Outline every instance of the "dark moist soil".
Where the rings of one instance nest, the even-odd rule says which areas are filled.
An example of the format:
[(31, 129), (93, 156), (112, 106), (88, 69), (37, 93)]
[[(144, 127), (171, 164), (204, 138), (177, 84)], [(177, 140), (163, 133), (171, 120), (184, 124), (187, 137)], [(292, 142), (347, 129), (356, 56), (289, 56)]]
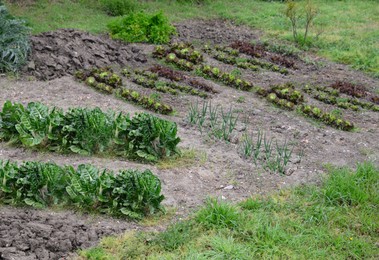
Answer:
[(28, 260), (37, 259), (51, 260), (52, 259), (66, 259), (69, 253), (81, 248), (85, 248), (96, 245), (101, 237), (117, 234), (126, 230), (133, 230), (137, 229), (136, 224), (109, 219), (104, 220), (99, 217), (88, 218), (69, 212), (47, 212), (29, 209), (21, 209), (6, 207), (2, 207), (0, 213), (0, 259)]
[(108, 66), (116, 64), (123, 66), (137, 62), (146, 62), (146, 57), (140, 51), (140, 49), (133, 46), (124, 44), (110, 39), (106, 36), (96, 36), (89, 33), (71, 29), (61, 29), (56, 31), (44, 33), (31, 37), (32, 51), (29, 63), (26, 68), (28, 74), (30, 74), (41, 80), (49, 80), (63, 76), (72, 74), (76, 71), (82, 69), (87, 69), (95, 66), (100, 67)]
[[(133, 168), (152, 170), (162, 181), (165, 206), (176, 208), (176, 219), (185, 217), (203, 204), (205, 199), (210, 196), (233, 202), (240, 201), (255, 194), (263, 194), (300, 184), (317, 183), (323, 178), (325, 164), (354, 167), (357, 163), (368, 159), (378, 165), (379, 159), (379, 113), (363, 110), (358, 112), (341, 110), (345, 118), (355, 123), (358, 129), (353, 132), (343, 132), (315, 122), (290, 111), (285, 111), (273, 106), (253, 93), (239, 91), (208, 80), (197, 78), (212, 85), (220, 93), (212, 95), (212, 105), (222, 105), (226, 110), (232, 105), (234, 111), (240, 114), (240, 119), (230, 143), (215, 140), (197, 129), (186, 124), (189, 103), (203, 101), (193, 96), (184, 95), (174, 96), (158, 93), (163, 102), (171, 104), (177, 110), (174, 116), (158, 116), (178, 122), (178, 134), (182, 140), (180, 146), (184, 151), (193, 150), (195, 154), (189, 165), (179, 166), (182, 160), (178, 161), (175, 167), (164, 168), (158, 165), (149, 165), (118, 159), (44, 153), (13, 147), (5, 143), (0, 143), (0, 159), (18, 161), (34, 160), (41, 161), (53, 161), (59, 164), (79, 165), (86, 162), (102, 168), (114, 170)], [(99, 107), (104, 110), (111, 109), (132, 114), (146, 110), (111, 96), (104, 95), (74, 80), (71, 75), (75, 70), (98, 65), (124, 66), (146, 69), (160, 62), (150, 57), (154, 46), (145, 44), (128, 45), (113, 41), (105, 36), (95, 36), (75, 30), (61, 30), (54, 32), (33, 36), (33, 56), (25, 74), (19, 81), (0, 76), (0, 107), (6, 100), (25, 103), (39, 101), (51, 106), (57, 106), (66, 109), (70, 107)], [(29, 255), (38, 259), (48, 256), (63, 257), (76, 250), (96, 243), (104, 235), (123, 232), (128, 229), (145, 228), (124, 220), (102, 219), (102, 225), (93, 224), (91, 217), (62, 212), (42, 211), (5, 207), (0, 209), (0, 242), (12, 236), (12, 242), (1, 243), (0, 259), (19, 259)], [(299, 58), (295, 59), (296, 69), (290, 69), (290, 74), (286, 76), (268, 71), (253, 72), (241, 69), (242, 77), (262, 87), (292, 81), (300, 85), (306, 83), (327, 85), (338, 80), (353, 82), (363, 85), (371, 92), (379, 90), (379, 81), (342, 65), (333, 63), (308, 54), (306, 62)], [(259, 129), (280, 143), (287, 139), (294, 147), (293, 156), (284, 176), (269, 172), (241, 157), (239, 144), (242, 134), (246, 131), (256, 139)], [(177, 25), (179, 34), (175, 40), (190, 40), (199, 45), (201, 41), (228, 44), (234, 41), (256, 39), (258, 34), (245, 28), (221, 21), (187, 21)], [(123, 78), (125, 86), (147, 94), (154, 92), (136, 85)], [(206, 61), (226, 71), (235, 69), (206, 56)], [(307, 97), (309, 102), (329, 111), (334, 108)], [(45, 229), (44, 233), (36, 229), (40, 225)], [(82, 236), (89, 239), (83, 241), (77, 239)], [(30, 235), (30, 239), (26, 243), (24, 238)], [(43, 238), (51, 230), (50, 236)]]

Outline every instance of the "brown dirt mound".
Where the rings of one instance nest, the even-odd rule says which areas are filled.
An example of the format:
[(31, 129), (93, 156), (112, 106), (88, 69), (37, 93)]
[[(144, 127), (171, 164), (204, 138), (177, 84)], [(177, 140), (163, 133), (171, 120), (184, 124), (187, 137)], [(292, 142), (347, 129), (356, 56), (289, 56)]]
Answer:
[(100, 67), (111, 65), (118, 65), (123, 66), (132, 62), (146, 62), (146, 58), (139, 48), (134, 45), (127, 45), (121, 42), (115, 41), (106, 36), (99, 36), (73, 29), (63, 29), (52, 32), (47, 32), (31, 37), (32, 53), (29, 63), (27, 67), (28, 73), (34, 76), (38, 79), (49, 80), (66, 75), (72, 74), (79, 69), (88, 69), (93, 66)]
[(79, 217), (71, 213), (49, 212), (33, 210), (2, 207), (0, 214), (0, 259), (8, 260), (15, 259), (47, 259), (64, 259), (69, 253), (81, 248), (86, 248), (95, 245), (101, 237), (117, 233), (121, 233), (127, 229), (130, 229), (133, 224), (117, 223), (112, 223), (87, 219), (83, 217)]
[(236, 41), (249, 41), (258, 39), (259, 34), (258, 31), (254, 32), (250, 29), (244, 26), (237, 26), (232, 22), (220, 20), (191, 20), (175, 24), (178, 34), (172, 41), (187, 41), (191, 42), (196, 40), (206, 42), (210, 42), (218, 44), (225, 43), (230, 43)]

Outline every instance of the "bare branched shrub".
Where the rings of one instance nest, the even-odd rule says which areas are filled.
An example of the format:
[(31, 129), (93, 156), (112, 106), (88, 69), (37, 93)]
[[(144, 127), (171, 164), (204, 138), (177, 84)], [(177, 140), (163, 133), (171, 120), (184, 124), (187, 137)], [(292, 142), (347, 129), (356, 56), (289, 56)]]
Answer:
[[(307, 0), (302, 8), (296, 1), (290, 0), (286, 2), (286, 7), (284, 12), (286, 17), (290, 20), (291, 24), (292, 32), (294, 40), (299, 43), (305, 43), (307, 39), (310, 29), (315, 19), (319, 12), (317, 7), (312, 0)], [(300, 24), (304, 24), (304, 33), (302, 37), (299, 36), (298, 29)]]

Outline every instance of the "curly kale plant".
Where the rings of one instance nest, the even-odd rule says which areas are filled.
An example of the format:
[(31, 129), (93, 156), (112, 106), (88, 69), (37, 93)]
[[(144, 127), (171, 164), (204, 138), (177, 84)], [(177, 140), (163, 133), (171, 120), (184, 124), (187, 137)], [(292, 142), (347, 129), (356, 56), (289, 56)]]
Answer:
[(30, 29), (26, 26), (24, 21), (13, 17), (9, 13), (5, 6), (0, 4), (0, 72), (9, 72), (7, 71), (15, 72), (20, 69), (20, 67), (26, 63), (27, 57), (30, 50), (29, 35)]

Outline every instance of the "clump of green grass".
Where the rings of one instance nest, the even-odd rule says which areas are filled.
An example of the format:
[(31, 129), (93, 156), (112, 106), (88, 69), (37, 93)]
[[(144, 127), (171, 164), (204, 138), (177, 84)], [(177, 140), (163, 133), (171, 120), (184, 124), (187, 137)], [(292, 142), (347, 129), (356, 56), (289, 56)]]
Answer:
[(379, 193), (377, 192), (379, 188), (378, 177), (378, 173), (374, 166), (369, 164), (363, 164), (358, 166), (357, 170), (355, 174), (351, 174), (348, 169), (343, 169), (337, 172), (333, 172), (330, 176), (322, 190), (322, 198), (326, 204), (334, 206), (361, 206), (374, 201), (379, 206)]
[(224, 202), (220, 202), (215, 199), (208, 199), (205, 207), (198, 212), (196, 216), (196, 222), (208, 229), (212, 229), (213, 228), (217, 229), (228, 228), (232, 229), (238, 226), (238, 223), (242, 221), (240, 213), (235, 206), (228, 204)]
[(138, 2), (134, 0), (101, 0), (100, 2), (103, 10), (105, 10), (107, 14), (108, 14), (112, 16), (119, 16), (126, 15), (135, 11), (138, 9)]
[[(205, 206), (191, 218), (170, 227), (165, 231), (160, 233), (148, 233), (128, 234), (121, 238), (106, 238), (99, 246), (87, 251), (82, 251), (81, 256), (85, 259), (120, 259), (129, 257), (133, 254), (133, 258), (158, 259), (257, 259), (345, 259), (349, 258), (360, 259), (373, 259), (379, 254), (379, 248), (375, 245), (379, 238), (377, 231), (379, 227), (379, 221), (377, 217), (379, 213), (379, 168), (370, 163), (359, 164), (356, 171), (345, 168), (335, 168), (331, 170), (321, 186), (302, 186), (289, 190), (284, 190), (269, 196), (258, 196), (249, 199), (237, 205), (233, 205), (213, 199), (208, 200)], [(104, 243), (110, 239), (116, 243)], [(120, 249), (130, 247), (127, 251)]]

